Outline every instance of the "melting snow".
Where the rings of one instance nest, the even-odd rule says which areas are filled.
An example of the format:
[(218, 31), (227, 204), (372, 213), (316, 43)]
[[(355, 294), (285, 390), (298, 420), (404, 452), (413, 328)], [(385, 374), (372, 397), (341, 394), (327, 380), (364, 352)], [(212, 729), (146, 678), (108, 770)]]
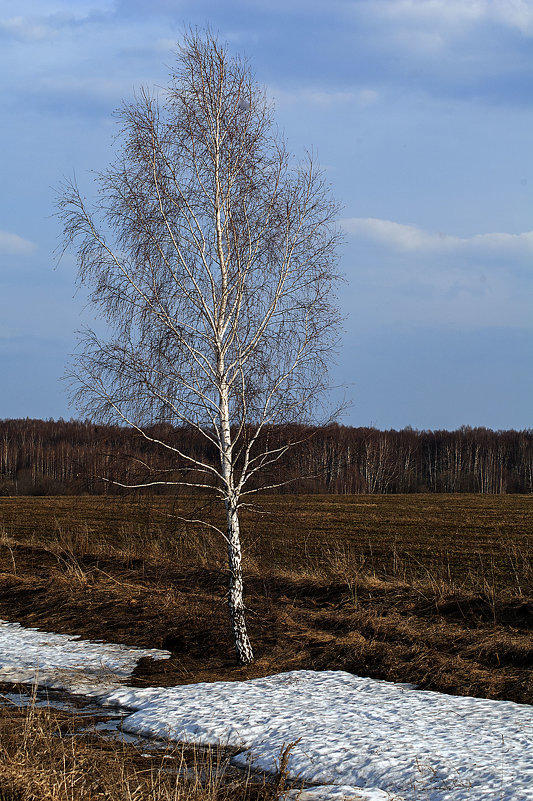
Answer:
[(345, 796), (349, 785), (353, 796), (363, 788), (374, 791), (368, 798), (395, 798), (449, 801), (488, 799), (504, 801), (533, 799), (533, 707), (506, 702), (447, 696), (387, 682), (362, 678), (343, 672), (296, 671), (244, 682), (225, 682), (158, 689), (119, 688), (107, 697), (107, 702), (123, 704), (136, 711), (123, 722), (126, 730), (204, 743), (225, 743), (247, 749), (233, 761), (269, 771), (275, 770), (282, 747), (299, 740), (291, 752), (289, 768), (292, 775), (320, 785), (342, 785)]
[(152, 649), (143, 649), (117, 644), (86, 641), (74, 636), (45, 632), (32, 628), (24, 628), (20, 624), (0, 621), (0, 681), (24, 683), (32, 683), (36, 681), (41, 685), (66, 689), (71, 692), (103, 691), (124, 682), (131, 674), (140, 658), (147, 656), (157, 659), (169, 658), (171, 654), (167, 651)]
[(242, 749), (233, 762), (269, 771), (276, 770), (282, 748), (294, 742), (289, 761), (290, 775), (317, 786), (305, 788), (299, 801), (358, 799), (373, 801), (533, 801), (533, 707), (510, 702), (448, 696), (403, 685), (362, 678), (340, 671), (296, 671), (243, 682), (222, 682), (162, 688), (89, 687), (90, 683), (115, 674), (117, 683), (125, 679), (140, 656), (165, 658), (169, 653), (82, 641), (76, 638), (24, 629), (16, 624), (0, 624), (0, 679), (7, 681), (32, 681), (38, 665), (39, 681), (95, 695), (105, 704), (120, 705), (134, 710), (122, 723), (130, 733), (186, 740), (202, 744), (226, 744)]

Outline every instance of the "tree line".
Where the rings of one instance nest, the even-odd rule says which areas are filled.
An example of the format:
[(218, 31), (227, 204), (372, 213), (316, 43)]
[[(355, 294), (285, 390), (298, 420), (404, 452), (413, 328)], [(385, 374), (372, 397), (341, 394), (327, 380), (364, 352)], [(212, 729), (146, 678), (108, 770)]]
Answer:
[[(271, 488), (271, 492), (354, 494), (384, 494), (430, 492), (453, 493), (461, 492), (495, 494), (533, 492), (533, 430), (515, 431), (494, 431), (484, 428), (463, 427), (455, 431), (421, 431), (410, 429), (384, 431), (333, 424), (325, 427), (295, 426), (271, 426), (263, 434), (269, 448), (274, 448), (288, 440), (299, 443), (270, 470), (269, 480), (272, 485), (288, 481), (284, 486)], [(172, 454), (166, 449), (159, 449), (129, 428), (80, 421), (16, 419), (0, 421), (0, 495), (115, 494), (130, 492), (113, 483), (134, 484), (152, 479), (177, 480), (181, 477), (172, 462)], [(163, 438), (196, 459), (215, 464), (219, 456), (208, 440), (191, 427), (172, 427), (166, 424), (149, 429), (154, 439)], [(185, 487), (157, 485), (142, 492), (163, 493), (191, 492)], [(188, 478), (195, 478), (188, 469)]]

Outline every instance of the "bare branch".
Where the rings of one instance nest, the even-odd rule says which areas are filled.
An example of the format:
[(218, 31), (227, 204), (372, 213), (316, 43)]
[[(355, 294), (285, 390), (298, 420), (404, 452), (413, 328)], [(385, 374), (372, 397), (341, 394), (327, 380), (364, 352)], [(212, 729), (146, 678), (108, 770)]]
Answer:
[[(106, 338), (87, 332), (72, 374), (76, 383), (75, 398), (87, 415), (129, 426), (155, 448), (163, 450), (174, 463), (179, 480), (155, 480), (137, 484), (112, 482), (122, 487), (195, 486), (214, 491), (225, 503), (227, 534), (216, 529), (228, 543), (231, 618), (239, 660), (250, 661), (251, 651), (245, 629), (238, 511), (244, 487), (261, 471), (278, 464), (295, 442), (269, 443), (268, 427), (273, 424), (308, 423), (315, 421), (321, 397), (328, 386), (327, 372), (340, 321), (334, 297), (338, 209), (312, 156), (295, 166), (273, 124), (273, 110), (244, 60), (231, 55), (212, 33), (188, 31), (167, 90), (155, 97), (146, 90), (120, 110), (120, 144), (115, 162), (98, 177), (100, 194), (93, 214), (74, 181), (66, 185), (58, 206), (67, 248), (76, 247), (80, 282), (89, 288), (91, 304), (110, 330)], [(171, 435), (158, 437), (151, 428), (156, 422), (194, 429), (203, 436), (204, 456), (177, 446)], [(287, 482), (272, 482), (262, 489), (274, 489)]]

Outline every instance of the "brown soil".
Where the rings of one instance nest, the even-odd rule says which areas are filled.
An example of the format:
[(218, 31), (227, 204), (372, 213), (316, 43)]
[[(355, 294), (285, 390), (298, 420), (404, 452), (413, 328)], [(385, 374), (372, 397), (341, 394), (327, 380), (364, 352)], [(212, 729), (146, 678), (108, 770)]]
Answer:
[[(38, 517), (54, 503), (63, 514), (73, 499), (9, 499), (19, 503), (18, 527), (7, 528), (0, 546), (0, 618), (53, 631), (78, 634), (87, 638), (171, 650), (171, 658), (165, 661), (141, 660), (134, 675), (135, 684), (166, 685), (204, 681), (245, 679), (293, 669), (345, 670), (364, 676), (416, 684), (425, 689), (530, 703), (533, 696), (533, 596), (524, 564), (531, 564), (531, 553), (524, 550), (524, 529), (506, 535), (505, 550), (521, 541), (520, 567), (505, 585), (502, 567), (499, 584), (486, 585), (490, 565), (499, 557), (485, 532), (482, 545), (488, 556), (482, 565), (483, 581), (477, 588), (470, 581), (443, 580), (444, 567), (428, 569), (429, 559), (418, 574), (384, 569), (390, 564), (391, 546), (396, 565), (406, 563), (405, 543), (396, 533), (380, 565), (364, 563), (327, 534), (317, 535), (318, 523), (324, 525), (324, 503), (319, 501), (319, 516), (310, 498), (304, 512), (300, 498), (294, 508), (309, 521), (316, 513), (312, 557), (303, 558), (301, 539), (286, 528), (283, 539), (292, 569), (280, 569), (280, 539), (249, 543), (245, 581), (249, 626), (257, 660), (249, 667), (237, 667), (229, 632), (223, 551), (214, 549), (209, 557), (209, 542), (198, 549), (198, 538), (182, 544), (180, 552), (166, 550), (164, 529), (118, 537), (117, 515), (122, 507), (110, 505), (109, 517), (94, 539), (72, 530), (67, 537), (64, 522), (53, 531)], [(447, 574), (456, 555), (447, 544)], [(493, 542), (500, 542), (499, 532), (507, 520), (503, 514)], [(477, 526), (486, 525), (479, 505)], [(379, 498), (372, 498), (373, 509), (379, 513)], [(87, 528), (87, 512), (93, 499), (84, 499)], [(431, 509), (438, 529), (438, 506)], [(320, 552), (323, 556), (322, 570), (316, 570)], [(490, 519), (494, 518), (494, 502), (491, 498)], [(394, 523), (399, 531), (405, 516)], [(14, 517), (13, 505), (3, 507)], [(519, 565), (516, 548), (512, 564)], [(390, 498), (384, 508), (390, 514)]]

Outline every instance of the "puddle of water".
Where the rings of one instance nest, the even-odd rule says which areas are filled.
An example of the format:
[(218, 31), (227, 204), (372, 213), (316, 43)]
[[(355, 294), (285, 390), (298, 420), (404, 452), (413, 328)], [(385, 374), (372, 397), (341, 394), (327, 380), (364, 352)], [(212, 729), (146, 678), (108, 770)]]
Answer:
[[(75, 730), (69, 734), (62, 733), (57, 736), (79, 737), (89, 735), (93, 735), (106, 740), (134, 746), (141, 751), (141, 756), (152, 757), (159, 753), (162, 758), (181, 761), (180, 756), (184, 745), (154, 738), (148, 738), (126, 732), (122, 728), (123, 721), (132, 711), (127, 709), (102, 708), (89, 699), (71, 695), (65, 691), (42, 688), (34, 688), (32, 692), (20, 689), (9, 689), (3, 684), (4, 690), (0, 689), (0, 708), (14, 706), (19, 709), (28, 708), (48, 708), (72, 713), (76, 723)], [(203, 749), (195, 747), (195, 767), (190, 768), (183, 764), (168, 769), (175, 773), (192, 778), (200, 776), (222, 776), (227, 772), (229, 760), (221, 760), (227, 763), (219, 768), (212, 763), (213, 751), (208, 748)], [(210, 765), (208, 771), (201, 769), (202, 757)], [(85, 719), (89, 721), (88, 725), (83, 724)], [(242, 769), (234, 767), (240, 774)]]
[[(121, 729), (123, 720), (129, 714), (128, 710), (115, 711), (111, 708), (105, 709), (91, 701), (69, 695), (65, 692), (44, 689), (38, 689), (32, 693), (19, 690), (0, 692), (0, 707), (14, 706), (19, 709), (30, 708), (48, 708), (72, 713), (77, 724), (71, 737), (94, 733), (106, 739), (131, 744), (153, 750), (162, 750), (165, 746), (159, 741), (128, 734)], [(90, 725), (83, 725), (84, 718), (91, 721)], [(101, 720), (96, 723), (92, 722), (95, 718)]]
[(122, 724), (123, 720), (126, 715), (113, 715), (108, 712), (100, 713), (100, 716), (105, 716), (106, 719), (88, 726), (82, 726), (77, 729), (77, 734), (95, 734), (103, 739), (118, 742), (122, 744), (130, 744), (151, 752), (150, 756), (155, 752), (167, 750), (169, 746), (166, 742), (152, 738), (148, 738), (128, 733), (122, 729)]
[(94, 735), (105, 740), (136, 747), (141, 756), (148, 758), (169, 759), (169, 767), (162, 770), (192, 780), (207, 784), (215, 778), (231, 781), (231, 777), (247, 775), (249, 781), (260, 783), (270, 782), (273, 778), (261, 772), (251, 772), (233, 763), (235, 748), (228, 751), (192, 746), (190, 752), (192, 766), (184, 758), (184, 754), (189, 750), (186, 744), (139, 736), (125, 732), (122, 728), (123, 720), (133, 711), (128, 709), (101, 708), (92, 699), (70, 695), (67, 691), (44, 688), (34, 688), (30, 691), (11, 687), (3, 683), (0, 687), (0, 708), (11, 706), (19, 708), (48, 708), (72, 713), (75, 723), (74, 731), (68, 734), (63, 733), (56, 735), (63, 737), (78, 737)]
[(52, 708), (64, 711), (75, 711), (77, 715), (106, 716), (110, 714), (109, 710), (102, 710), (102, 708), (90, 703), (80, 705), (70, 700), (66, 700), (63, 694), (51, 692), (43, 693), (39, 692), (35, 694), (31, 694), (21, 691), (12, 691), (10, 692), (0, 692), (0, 707), (5, 706), (14, 705), (20, 708), (26, 708), (32, 706), (39, 708)]

